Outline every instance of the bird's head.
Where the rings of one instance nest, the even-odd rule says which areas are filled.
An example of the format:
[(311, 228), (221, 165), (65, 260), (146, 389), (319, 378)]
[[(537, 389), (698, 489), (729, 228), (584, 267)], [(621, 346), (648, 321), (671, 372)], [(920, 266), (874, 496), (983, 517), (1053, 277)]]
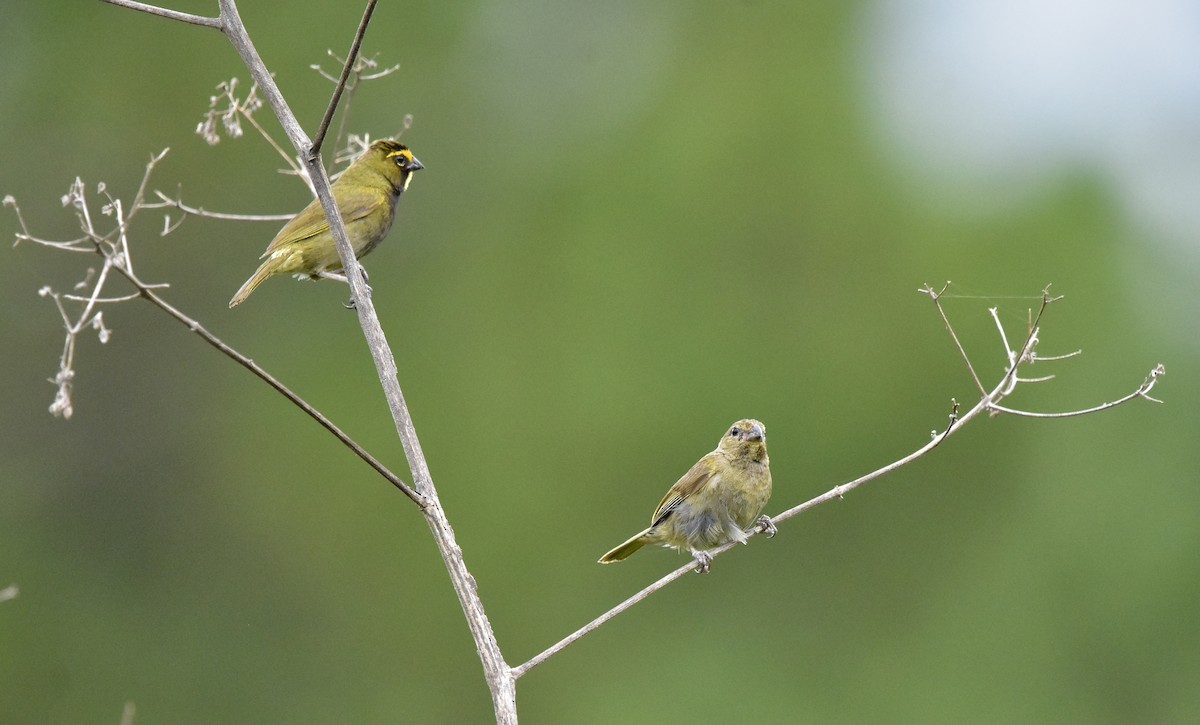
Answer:
[(408, 147), (390, 139), (383, 139), (374, 142), (363, 155), (346, 171), (347, 175), (357, 166), (362, 165), (384, 176), (397, 193), (405, 191), (411, 182), (413, 173), (424, 168), (423, 164), (415, 158)]
[(767, 455), (764, 424), (754, 419), (744, 419), (738, 421), (727, 429), (720, 442), (718, 449), (736, 459), (745, 459), (757, 462), (765, 460)]

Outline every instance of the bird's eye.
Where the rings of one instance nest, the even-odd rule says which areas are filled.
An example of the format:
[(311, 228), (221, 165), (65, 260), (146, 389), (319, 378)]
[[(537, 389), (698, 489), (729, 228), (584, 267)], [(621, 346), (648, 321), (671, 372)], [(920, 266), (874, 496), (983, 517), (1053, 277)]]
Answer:
[(739, 435), (740, 431), (736, 428), (734, 428), (730, 430), (730, 436), (735, 437), (735, 438), (740, 436)]

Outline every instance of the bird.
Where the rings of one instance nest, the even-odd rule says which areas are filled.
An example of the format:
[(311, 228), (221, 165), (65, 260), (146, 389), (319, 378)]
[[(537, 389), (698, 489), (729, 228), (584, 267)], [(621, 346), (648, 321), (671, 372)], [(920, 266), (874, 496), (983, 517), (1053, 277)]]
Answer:
[[(408, 187), (415, 172), (425, 167), (406, 146), (390, 139), (374, 141), (330, 186), (357, 260), (361, 259), (382, 241), (392, 226), (397, 200)], [(231, 308), (241, 303), (268, 277), (275, 274), (293, 274), (299, 277), (317, 278), (341, 269), (342, 265), (320, 200), (314, 199), (281, 228), (260, 258), (264, 260), (255, 272), (241, 287), (228, 303)]]
[(604, 564), (623, 560), (647, 544), (658, 544), (692, 553), (700, 573), (708, 571), (712, 556), (708, 551), (730, 542), (745, 543), (755, 525), (771, 537), (777, 532), (770, 518), (760, 515), (771, 495), (772, 482), (766, 445), (765, 425), (755, 419), (744, 419), (736, 422), (724, 432), (716, 449), (704, 456), (669, 489), (653, 513), (650, 526), (602, 556), (598, 562)]

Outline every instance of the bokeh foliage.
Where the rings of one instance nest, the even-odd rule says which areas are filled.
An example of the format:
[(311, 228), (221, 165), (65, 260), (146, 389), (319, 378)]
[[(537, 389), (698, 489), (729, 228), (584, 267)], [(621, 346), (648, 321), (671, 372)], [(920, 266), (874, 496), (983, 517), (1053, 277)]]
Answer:
[[(1015, 334), (1045, 283), (1066, 294), (1044, 324), (1043, 352), (1086, 351), (1015, 401), (1038, 410), (1084, 407), (1131, 391), (1155, 362), (1167, 363), (1163, 407), (1139, 402), (1113, 412), (1055, 423), (1004, 418), (978, 421), (929, 458), (805, 516), (663, 592), (522, 679), (518, 703), (524, 722), (1180, 722), (1200, 720), (1200, 652), (1196, 338), (1170, 311), (1194, 309), (1198, 296), (1113, 208), (1103, 183), (1081, 171), (1004, 216), (957, 215), (930, 201), (894, 161), (862, 96), (860, 7), (847, 3), (618, 3), (592, 4), (381, 3), (365, 47), (401, 72), (359, 91), (351, 125), (380, 137), (416, 118), (405, 138), (427, 167), (404, 199), (393, 236), (367, 259), (377, 303), (433, 474), (509, 661), (521, 662), (680, 561), (659, 550), (601, 569), (594, 559), (643, 525), (662, 492), (739, 417), (767, 422), (779, 510), (909, 452), (945, 421), (951, 395), (969, 401), (972, 386), (919, 284), (955, 280), (949, 308), (982, 374), (999, 375), (1003, 361), (985, 308), (996, 305)], [(65, 423), (45, 413), (61, 339), (54, 307), (34, 293), (45, 283), (64, 290), (79, 278), (82, 260), (24, 246), (3, 253), (9, 281), (0, 287), (1, 350), (0, 587), (15, 581), (22, 594), (0, 607), (0, 722), (116, 722), (126, 700), (138, 704), (138, 723), (483, 722), (492, 714), (470, 639), (422, 520), (411, 505), (297, 411), (146, 304), (123, 305), (106, 313), (113, 341), (81, 343), (74, 418)], [(220, 34), (89, 2), (7, 6), (0, 34), (0, 137), (5, 138), (0, 194), (13, 194), (39, 234), (71, 236), (72, 220), (56, 201), (76, 175), (131, 195), (150, 153), (172, 147), (154, 181), (193, 204), (230, 212), (297, 210), (307, 193), (253, 137), (208, 148), (193, 132), (216, 82), (246, 73)], [(143, 278), (172, 283), (165, 296), (306, 396), (397, 471), (407, 471), (360, 334), (339, 286), (272, 280), (244, 307), (225, 308), (276, 227), (191, 219), (166, 239), (148, 214), (133, 241)], [(251, 34), (302, 121), (315, 126), (331, 89), (306, 66), (347, 45), (361, 8), (352, 3), (262, 2), (241, 8)]]

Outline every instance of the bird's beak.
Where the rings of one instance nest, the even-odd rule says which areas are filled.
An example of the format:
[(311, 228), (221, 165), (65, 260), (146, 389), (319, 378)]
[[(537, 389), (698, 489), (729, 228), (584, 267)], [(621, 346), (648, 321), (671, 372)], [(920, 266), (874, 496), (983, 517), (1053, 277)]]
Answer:
[(762, 425), (756, 423), (752, 425), (747, 437), (748, 440), (764, 440), (765, 436), (765, 431)]
[(408, 171), (413, 171), (420, 170), (426, 167), (416, 158), (414, 156), (409, 162), (405, 164), (403, 168)]

